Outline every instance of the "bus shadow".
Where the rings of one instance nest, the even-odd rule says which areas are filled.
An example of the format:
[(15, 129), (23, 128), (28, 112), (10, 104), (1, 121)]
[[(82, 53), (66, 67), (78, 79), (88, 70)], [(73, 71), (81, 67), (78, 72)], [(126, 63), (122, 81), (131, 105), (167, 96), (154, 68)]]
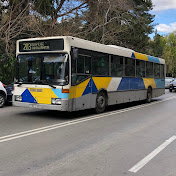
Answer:
[(94, 115), (95, 113), (93, 109), (88, 109), (90, 110), (84, 110), (72, 112), (65, 112), (53, 110), (39, 110), (38, 112), (38, 110), (31, 112), (32, 111), (28, 112), (24, 112), (18, 113), (18, 117), (19, 116), (25, 117), (24, 116), (27, 118), (28, 117), (35, 119), (36, 118), (44, 119), (57, 120), (72, 120), (85, 117), (87, 116)]
[[(33, 118), (33, 119), (38, 118), (42, 119), (59, 120), (64, 120), (62, 121), (72, 120), (80, 118), (83, 118), (91, 116), (96, 115), (96, 113), (94, 109), (89, 109), (87, 110), (83, 110), (72, 112), (66, 112), (51, 110), (38, 110), (31, 112), (23, 112), (18, 114), (19, 116), (23, 116)], [(144, 102), (146, 101), (139, 101), (135, 102), (125, 103), (121, 104), (113, 105), (107, 107), (105, 112), (104, 113), (112, 112), (113, 111), (122, 110), (127, 108), (148, 104)], [(152, 102), (158, 101), (159, 100), (153, 99)]]
[(138, 101), (134, 102), (130, 102), (121, 104), (114, 105), (107, 107), (106, 113), (107, 112), (119, 110), (122, 110), (127, 108), (134, 107), (139, 105), (143, 105), (146, 104), (145, 101)]

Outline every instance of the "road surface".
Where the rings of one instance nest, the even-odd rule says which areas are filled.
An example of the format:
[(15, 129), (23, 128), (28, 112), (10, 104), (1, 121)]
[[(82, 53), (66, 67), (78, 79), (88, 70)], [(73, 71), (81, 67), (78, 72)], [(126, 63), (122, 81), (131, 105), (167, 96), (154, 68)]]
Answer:
[(151, 104), (144, 104), (143, 102), (131, 103), (109, 107), (105, 113), (96, 115), (92, 110), (71, 113), (52, 111), (6, 106), (0, 110), (0, 176), (176, 176), (176, 92), (169, 93), (166, 89), (166, 94), (153, 100)]

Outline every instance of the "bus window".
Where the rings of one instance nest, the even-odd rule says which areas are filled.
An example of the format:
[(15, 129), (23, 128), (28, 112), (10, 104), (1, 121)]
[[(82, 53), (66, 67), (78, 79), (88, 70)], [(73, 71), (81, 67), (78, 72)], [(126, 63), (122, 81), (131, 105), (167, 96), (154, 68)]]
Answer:
[(129, 77), (135, 76), (135, 60), (134, 59), (126, 58), (125, 59), (125, 76), (131, 76)]
[[(72, 84), (74, 85), (79, 83), (87, 78), (91, 73), (91, 57), (89, 56), (82, 55), (78, 55), (77, 62), (77, 68), (73, 69), (72, 71)], [(73, 62), (72, 65), (72, 67), (74, 67), (74, 63), (76, 62)], [(74, 69), (75, 72), (73, 72)], [(77, 73), (76, 71), (77, 69)]]
[(153, 63), (151, 62), (147, 62), (146, 65), (146, 77), (151, 78), (153, 78)]
[(97, 53), (95, 53), (93, 59), (93, 75), (102, 76), (109, 76), (109, 58), (107, 54)]
[(140, 60), (136, 60), (136, 76), (139, 77), (145, 77), (145, 61)]
[(84, 73), (86, 74), (90, 74), (91, 72), (91, 57), (85, 56), (85, 68)]
[(160, 69), (161, 73), (160, 74), (160, 78), (164, 79), (165, 78), (164, 65), (160, 65)]
[(84, 58), (85, 60), (84, 56), (80, 55), (78, 55), (77, 64), (77, 73), (84, 73), (84, 61), (85, 63)]
[(72, 73), (76, 73), (76, 59), (72, 57), (71, 64), (71, 69)]
[(117, 77), (115, 76), (119, 77), (122, 77), (123, 75), (123, 57), (117, 56), (112, 56), (111, 59), (111, 76)]
[(91, 57), (90, 56), (78, 55), (77, 64), (77, 73), (90, 74), (91, 72)]
[(160, 78), (160, 65), (156, 63), (154, 65), (154, 77), (156, 78)]

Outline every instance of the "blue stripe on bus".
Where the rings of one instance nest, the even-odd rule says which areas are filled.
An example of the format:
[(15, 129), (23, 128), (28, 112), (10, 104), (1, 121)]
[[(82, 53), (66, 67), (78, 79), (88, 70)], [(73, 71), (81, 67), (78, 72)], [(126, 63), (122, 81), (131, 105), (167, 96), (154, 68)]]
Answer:
[(52, 89), (52, 90), (58, 98), (63, 98), (64, 99), (69, 98), (69, 93), (62, 93), (62, 89)]
[(145, 89), (145, 86), (142, 78), (130, 78), (130, 89)]
[(135, 58), (135, 54), (133, 52), (131, 58)]
[(82, 96), (90, 93), (94, 93), (98, 92), (98, 90), (92, 78), (91, 78), (88, 83), (82, 95)]
[(91, 77), (92, 83), (92, 93), (94, 93), (98, 92), (98, 90), (92, 78)]
[(117, 90), (129, 90), (130, 88), (130, 78), (122, 78), (118, 88)]
[(165, 83), (164, 79), (155, 79), (156, 87), (157, 88), (165, 88)]
[(160, 63), (159, 58), (151, 56), (147, 56), (149, 61), (157, 63)]
[(21, 97), (22, 95), (22, 102), (34, 103), (38, 103), (37, 102), (32, 95), (28, 89), (27, 89), (22, 93)]
[(82, 96), (87, 94), (91, 93), (91, 85), (90, 87), (91, 83), (91, 79), (93, 78), (91, 78), (88, 83), (82, 95)]
[(140, 89), (145, 89), (145, 86), (142, 78), (122, 78), (122, 79), (119, 86), (117, 90), (131, 90), (135, 89), (133, 90)]

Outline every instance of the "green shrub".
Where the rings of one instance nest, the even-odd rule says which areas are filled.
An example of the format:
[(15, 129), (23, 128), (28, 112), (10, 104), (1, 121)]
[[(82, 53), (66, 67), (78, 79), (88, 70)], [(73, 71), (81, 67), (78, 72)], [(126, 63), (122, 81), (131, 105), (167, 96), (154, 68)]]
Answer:
[(8, 57), (7, 59), (4, 55), (0, 55), (0, 81), (1, 81), (5, 84), (7, 85), (8, 84), (12, 83), (14, 81), (15, 73), (15, 65), (16, 61), (15, 63), (16, 60), (14, 56), (8, 56)]

